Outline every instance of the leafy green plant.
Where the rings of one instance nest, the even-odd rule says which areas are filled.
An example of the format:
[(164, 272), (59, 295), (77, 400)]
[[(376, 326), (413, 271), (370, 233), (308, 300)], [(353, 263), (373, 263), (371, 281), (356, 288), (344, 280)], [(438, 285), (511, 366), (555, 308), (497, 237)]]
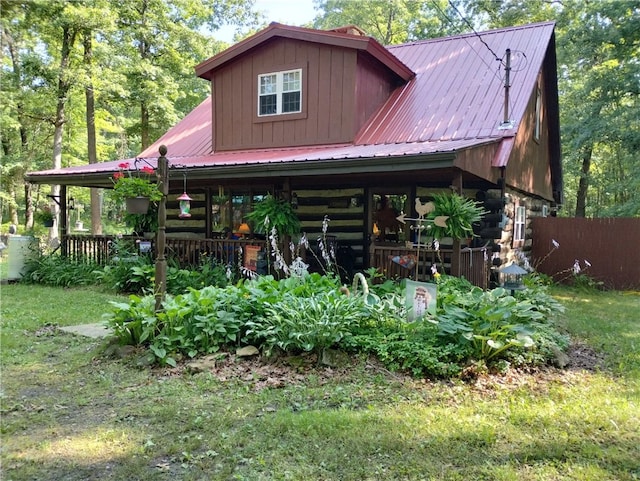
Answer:
[(486, 212), (478, 202), (461, 196), (455, 193), (449, 194), (435, 194), (433, 202), (435, 206), (434, 211), (429, 214), (430, 220), (440, 216), (447, 216), (445, 227), (439, 226), (435, 224), (430, 225), (429, 234), (438, 239), (445, 237), (451, 237), (455, 239), (461, 239), (473, 236), (473, 223), (480, 221)]
[(49, 223), (54, 220), (54, 214), (49, 206), (43, 206), (35, 212), (34, 216), (34, 220), (42, 224)]
[(505, 289), (501, 288), (486, 292), (474, 287), (469, 293), (460, 293), (456, 296), (449, 296), (448, 301), (443, 304), (436, 317), (436, 321), (442, 336), (458, 343), (470, 345), (472, 359), (489, 361), (497, 359), (510, 349), (519, 348), (533, 348), (535, 344), (533, 338), (537, 325), (547, 320), (553, 309), (553, 302), (533, 303), (527, 300), (520, 300), (510, 296)]
[(247, 339), (257, 341), (264, 345), (267, 354), (277, 347), (287, 352), (315, 351), (319, 353), (324, 349), (333, 346), (350, 334), (353, 326), (358, 324), (366, 314), (362, 298), (345, 296), (338, 291), (324, 291), (309, 297), (301, 297), (293, 295), (285, 295), (282, 300), (266, 308), (264, 315), (247, 323)]
[(135, 345), (143, 344), (154, 337), (158, 330), (158, 320), (154, 312), (155, 306), (155, 300), (153, 296), (148, 296), (140, 297), (136, 295), (130, 295), (127, 302), (111, 301), (112, 311), (104, 314), (103, 319), (112, 330), (122, 344)]
[(94, 271), (97, 280), (109, 288), (119, 293), (138, 293), (151, 292), (153, 285), (153, 277), (155, 273), (155, 267), (153, 261), (150, 256), (133, 254), (129, 255), (123, 251), (124, 256), (117, 256), (113, 258), (109, 264)]
[(66, 287), (90, 285), (95, 283), (94, 270), (98, 268), (97, 264), (87, 261), (71, 261), (62, 257), (58, 254), (48, 254), (34, 253), (34, 255), (26, 257), (21, 282), (35, 284), (41, 284), (62, 287)]
[(157, 313), (160, 330), (158, 334), (150, 343), (151, 349), (160, 362), (175, 365), (176, 353), (193, 357), (199, 354), (208, 354), (216, 352), (226, 345), (237, 345), (241, 337), (242, 329), (251, 313), (250, 305), (242, 300), (242, 289), (233, 286), (223, 289), (210, 286), (200, 290), (190, 289), (188, 293), (174, 297), (168, 296), (163, 305), (163, 310)]
[(297, 234), (300, 230), (300, 222), (295, 211), (290, 203), (285, 200), (277, 198), (270, 194), (268, 194), (260, 201), (255, 204), (252, 211), (246, 215), (247, 220), (251, 221), (254, 226), (254, 231), (258, 233), (269, 233), (274, 228), (280, 236)]
[(156, 232), (158, 225), (158, 206), (157, 202), (151, 202), (148, 211), (143, 214), (137, 214), (126, 212), (123, 217), (124, 223), (131, 228), (133, 232), (139, 235), (149, 232)]

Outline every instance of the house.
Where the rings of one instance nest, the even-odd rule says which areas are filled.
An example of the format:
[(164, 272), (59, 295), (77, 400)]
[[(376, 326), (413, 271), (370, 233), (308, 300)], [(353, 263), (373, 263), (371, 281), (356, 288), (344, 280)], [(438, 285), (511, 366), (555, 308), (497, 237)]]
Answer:
[[(215, 237), (226, 227), (237, 229), (254, 202), (269, 192), (292, 201), (310, 239), (320, 233), (325, 214), (331, 219), (329, 229), (357, 269), (371, 265), (376, 247), (403, 247), (417, 239), (411, 224), (378, 223), (377, 211), (387, 207), (415, 219), (414, 205), (427, 201), (434, 193), (454, 191), (483, 202), (489, 213), (478, 226), (471, 248), (485, 246), (493, 257), (505, 259), (530, 245), (528, 224), (533, 217), (551, 215), (563, 201), (554, 23), (540, 23), (385, 47), (354, 26), (325, 31), (274, 24), (194, 67), (196, 75), (211, 83), (211, 95), (139, 156), (140, 161), (155, 166), (160, 144), (168, 148), (170, 191), (166, 236), (206, 239)], [(119, 161), (28, 173), (28, 182), (108, 188)], [(178, 219), (176, 196), (182, 193), (185, 181), (193, 201), (190, 220)], [(455, 240), (449, 240), (454, 250), (460, 250)]]

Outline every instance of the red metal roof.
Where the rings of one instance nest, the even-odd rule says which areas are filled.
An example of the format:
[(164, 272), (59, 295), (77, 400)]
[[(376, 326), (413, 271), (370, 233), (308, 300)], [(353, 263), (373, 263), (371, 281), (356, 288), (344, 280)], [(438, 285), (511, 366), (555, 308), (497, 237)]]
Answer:
[[(554, 29), (554, 23), (541, 23), (480, 33), (482, 40), (475, 33), (388, 47), (388, 52), (415, 73), (415, 77), (396, 89), (388, 100), (358, 134), (353, 144), (220, 152), (211, 152), (212, 132), (211, 97), (205, 100), (139, 156), (155, 163), (159, 146), (165, 144), (169, 150), (167, 156), (173, 166), (201, 167), (254, 165), (405, 156), (415, 156), (445, 153), (493, 142), (502, 142), (492, 166), (504, 166), (508, 160), (513, 140), (532, 94)], [(504, 99), (504, 71), (494, 56), (503, 56), (508, 47), (513, 53), (509, 116), (513, 121), (513, 129), (501, 130), (499, 126), (503, 119)], [(67, 174), (80, 176), (94, 173), (116, 171), (118, 161), (57, 170), (30, 173), (27, 180), (38, 181), (38, 177)], [(259, 33), (214, 58), (218, 62), (222, 56), (236, 56), (257, 37), (262, 38)], [(282, 32), (300, 28), (277, 25), (266, 28)], [(358, 37), (335, 32), (321, 32), (326, 35)], [(200, 65), (205, 70), (212, 65), (210, 60)]]
[[(500, 138), (515, 135), (532, 93), (554, 29), (554, 23), (542, 23), (481, 33), (482, 40), (474, 34), (424, 41), (389, 47), (389, 51), (416, 72), (416, 78), (394, 92), (392, 98), (362, 130), (355, 144), (382, 144), (392, 142), (424, 142), (472, 139)], [(504, 57), (507, 49), (512, 49), (512, 62), (509, 117), (514, 120), (514, 129), (502, 130), (498, 128), (504, 117), (504, 71), (495, 56)]]

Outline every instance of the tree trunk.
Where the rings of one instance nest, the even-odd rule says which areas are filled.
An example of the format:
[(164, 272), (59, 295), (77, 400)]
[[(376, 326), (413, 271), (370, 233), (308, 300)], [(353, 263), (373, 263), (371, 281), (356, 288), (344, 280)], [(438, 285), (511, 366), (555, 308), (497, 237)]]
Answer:
[[(95, 102), (92, 75), (92, 32), (86, 29), (83, 36), (84, 56), (84, 61), (87, 72), (87, 83), (85, 87), (86, 113), (87, 140), (88, 160), (89, 164), (93, 164), (97, 163), (97, 150), (96, 145), (97, 141), (95, 123)], [(90, 188), (91, 215), (91, 226), (93, 235), (102, 235), (101, 209), (101, 198), (99, 189), (95, 188)]]
[(149, 113), (147, 103), (143, 100), (141, 103), (141, 150), (145, 150), (150, 144), (149, 127)]
[[(71, 49), (74, 43), (76, 32), (70, 26), (64, 26), (61, 51), (60, 70), (58, 76), (58, 84), (56, 114), (54, 124), (53, 151), (53, 169), (58, 169), (62, 167), (62, 152), (64, 125), (66, 123), (65, 112), (65, 108), (69, 91), (71, 86), (69, 71)], [(49, 230), (49, 237), (50, 245), (54, 245), (58, 240), (57, 224), (59, 226), (60, 214), (66, 215), (66, 212), (60, 213), (57, 205), (54, 201), (51, 206), (56, 218), (56, 222), (53, 229)], [(51, 195), (58, 199), (60, 194), (60, 185), (51, 185)]]
[[(148, 0), (143, 0), (140, 12), (142, 27), (140, 31), (140, 35), (138, 49), (140, 56), (143, 65), (147, 63), (150, 55), (150, 45), (146, 38), (147, 24), (147, 18), (146, 16), (149, 5)], [(141, 116), (140, 122), (141, 134), (141, 150), (145, 150), (150, 145), (149, 134), (149, 112), (148, 103), (143, 94), (140, 102)]]
[(578, 188), (576, 196), (576, 204), (575, 217), (579, 217), (583, 218), (586, 217), (586, 202), (589, 184), (589, 174), (593, 149), (593, 143), (584, 148), (583, 153), (581, 171)]
[[(20, 92), (22, 88), (21, 81), (22, 78), (21, 61), (19, 57), (19, 49), (13, 37), (8, 29), (3, 29), (3, 40), (8, 47), (9, 53), (11, 60), (13, 72), (13, 80), (15, 91)], [(28, 140), (27, 131), (24, 118), (24, 103), (19, 99), (16, 105), (18, 124), (19, 122), (20, 149), (25, 169), (29, 167), (24, 160), (27, 159)], [(30, 230), (33, 226), (33, 203), (31, 197), (32, 190), (30, 185), (25, 184), (24, 188), (25, 196), (25, 228)], [(11, 224), (18, 225), (19, 221), (17, 208), (10, 204), (9, 209)], [(5, 155), (10, 155), (11, 150), (11, 143), (7, 137), (3, 137), (2, 142)], [(17, 186), (12, 186), (12, 199), (17, 200), (16, 194)]]

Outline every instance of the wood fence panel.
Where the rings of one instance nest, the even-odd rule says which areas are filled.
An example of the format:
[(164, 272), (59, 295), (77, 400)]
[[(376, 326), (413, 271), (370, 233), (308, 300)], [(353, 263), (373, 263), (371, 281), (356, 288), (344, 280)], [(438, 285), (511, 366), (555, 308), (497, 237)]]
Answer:
[[(569, 280), (572, 276), (572, 267), (577, 259), (584, 274), (595, 280), (603, 282), (606, 288), (621, 290), (630, 289), (640, 289), (640, 218), (573, 218), (541, 217), (532, 219), (532, 238), (531, 263), (537, 271), (554, 277), (558, 281)], [(553, 239), (560, 245), (556, 250), (553, 246)], [(585, 260), (591, 264), (585, 271)]]

